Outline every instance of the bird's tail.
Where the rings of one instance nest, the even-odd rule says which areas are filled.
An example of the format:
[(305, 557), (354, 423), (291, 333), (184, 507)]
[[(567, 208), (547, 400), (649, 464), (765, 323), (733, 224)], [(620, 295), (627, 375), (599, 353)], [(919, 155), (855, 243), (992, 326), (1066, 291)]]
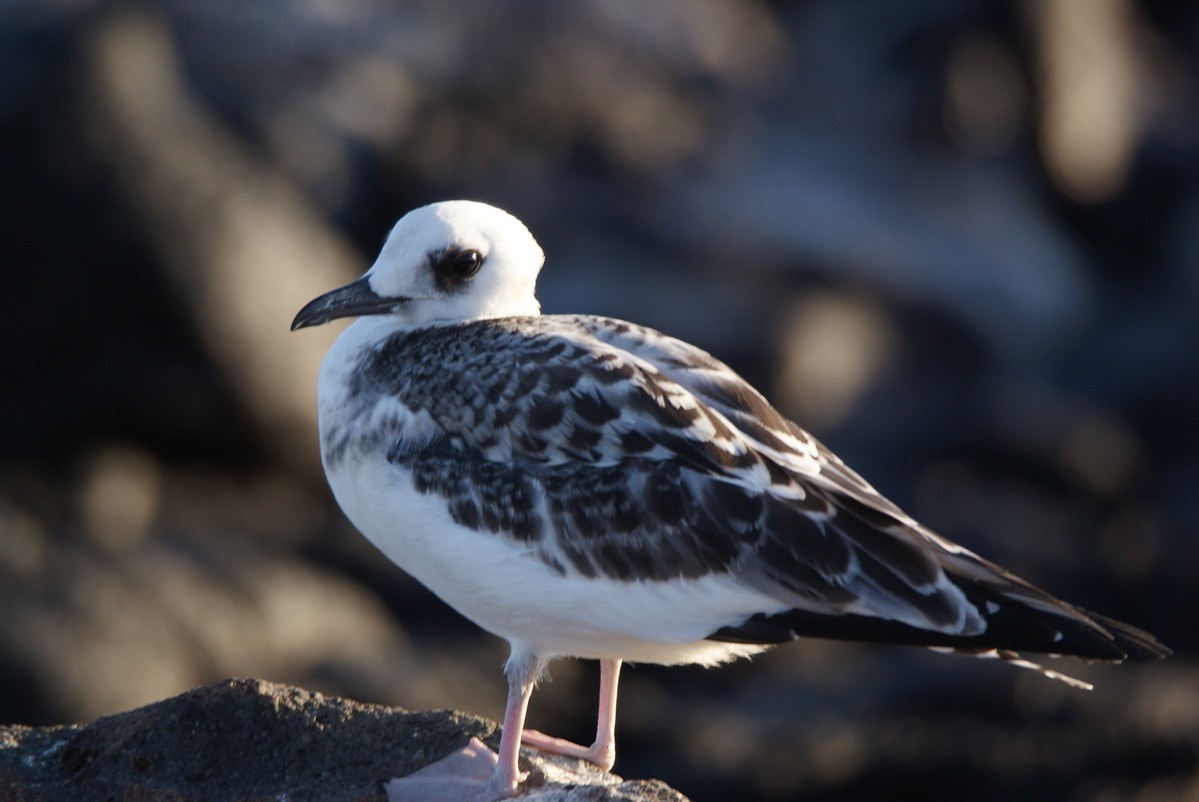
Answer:
[[(960, 553), (941, 555), (941, 564), (948, 578), (962, 590), (967, 600), (977, 608), (986, 623), (986, 629), (976, 636), (985, 647), (1018, 652), (1032, 652), (1110, 662), (1159, 659), (1172, 652), (1147, 631), (1060, 600), (994, 564), (964, 550)], [(969, 649), (969, 643), (947, 645)]]
[(1082, 688), (1090, 686), (1025, 659), (1025, 653), (1076, 657), (1091, 661), (1116, 662), (1158, 659), (1172, 652), (1148, 632), (1062, 601), (989, 562), (966, 551), (938, 555), (945, 573), (978, 611), (986, 626), (974, 634), (964, 635), (917, 627), (899, 621), (867, 615), (823, 613), (794, 609), (771, 615), (758, 614), (735, 626), (724, 628), (708, 637), (717, 640), (750, 643), (778, 643), (804, 637), (881, 642), (928, 647), (936, 650), (1000, 659)]

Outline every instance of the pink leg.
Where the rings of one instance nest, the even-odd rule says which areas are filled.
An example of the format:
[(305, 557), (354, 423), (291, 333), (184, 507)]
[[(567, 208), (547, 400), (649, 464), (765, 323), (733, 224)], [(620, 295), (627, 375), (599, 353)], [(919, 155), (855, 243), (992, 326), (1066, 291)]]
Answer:
[(533, 689), (545, 666), (543, 662), (529, 654), (517, 654), (515, 649), (504, 668), (510, 684), (496, 769), (488, 788), (498, 793), (497, 798), (505, 798), (513, 795), (522, 778), (517, 765), (528, 704)]
[(592, 746), (586, 747), (533, 730), (524, 730), (521, 741), (526, 745), (545, 751), (583, 759), (596, 765), (605, 771), (609, 771), (615, 763), (615, 739), (614, 734), (618, 680), (622, 660), (617, 659), (605, 659), (600, 661), (600, 686), (596, 738)]

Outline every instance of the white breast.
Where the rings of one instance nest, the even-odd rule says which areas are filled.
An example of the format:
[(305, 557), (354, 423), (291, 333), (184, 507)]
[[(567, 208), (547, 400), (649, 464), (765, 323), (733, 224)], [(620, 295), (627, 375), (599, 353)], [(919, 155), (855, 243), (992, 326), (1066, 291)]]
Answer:
[(636, 662), (710, 664), (761, 651), (761, 647), (703, 641), (709, 633), (760, 611), (777, 611), (782, 605), (723, 576), (661, 582), (628, 582), (558, 573), (530, 551), (492, 533), (470, 529), (453, 522), (442, 499), (415, 491), (408, 473), (381, 460), (346, 459), (329, 476), (335, 497), (350, 520), (389, 558), (468, 619), (510, 642), (524, 644), (541, 656), (618, 657)]

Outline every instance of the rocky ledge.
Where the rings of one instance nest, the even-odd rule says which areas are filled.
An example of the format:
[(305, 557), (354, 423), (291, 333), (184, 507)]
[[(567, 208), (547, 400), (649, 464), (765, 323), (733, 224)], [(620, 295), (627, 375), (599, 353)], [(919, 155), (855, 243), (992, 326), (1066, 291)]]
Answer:
[[(302, 802), (386, 802), (383, 785), (389, 778), (409, 774), (465, 746), (473, 736), (495, 749), (500, 734), (496, 722), (452, 711), (416, 712), (360, 703), (254, 679), (234, 679), (211, 685), (132, 711), (99, 719), (89, 724), (40, 727), (0, 724), (0, 799), (18, 802), (96, 801), (103, 800), (193, 802), (240, 800)], [(597, 802), (603, 801), (686, 802), (686, 798), (659, 781), (627, 781), (577, 760), (524, 751), (521, 768), (530, 772), (521, 799), (543, 802)]]

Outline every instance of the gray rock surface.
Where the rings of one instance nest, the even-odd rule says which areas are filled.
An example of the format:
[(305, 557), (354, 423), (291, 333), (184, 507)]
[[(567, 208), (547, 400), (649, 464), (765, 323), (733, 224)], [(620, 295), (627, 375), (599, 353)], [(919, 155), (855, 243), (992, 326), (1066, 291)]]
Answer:
[[(272, 800), (338, 802), (384, 802), (383, 784), (391, 777), (408, 774), (464, 746), (472, 736), (498, 746), (499, 725), (485, 719), (452, 711), (414, 712), (352, 701), (255, 679), (230, 679), (128, 712), (102, 718), (89, 724), (36, 727), (0, 725), (0, 799), (27, 802), (130, 800), (185, 802)], [(577, 760), (526, 753), (521, 766), (530, 772), (522, 798), (544, 802), (686, 802), (685, 798), (659, 781), (626, 781)]]

